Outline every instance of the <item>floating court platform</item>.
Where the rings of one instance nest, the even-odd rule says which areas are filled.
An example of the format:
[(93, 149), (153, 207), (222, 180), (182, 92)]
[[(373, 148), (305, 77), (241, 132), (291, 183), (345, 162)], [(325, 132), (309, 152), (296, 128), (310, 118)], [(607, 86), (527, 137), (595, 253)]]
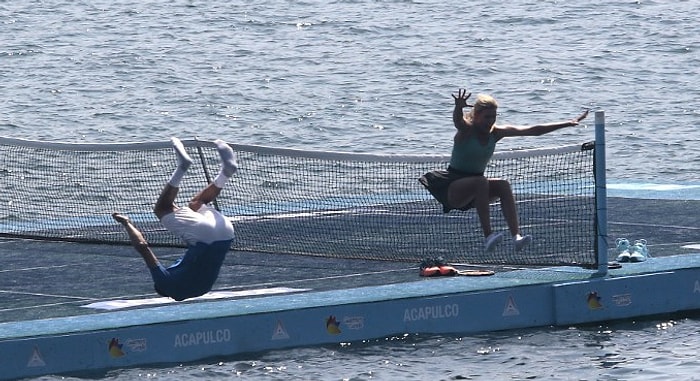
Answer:
[[(2, 268), (0, 272), (0, 380), (52, 374), (89, 375), (116, 368), (197, 361), (266, 350), (358, 341), (414, 333), (439, 334), (464, 334), (545, 326), (563, 326), (700, 310), (700, 229), (696, 212), (700, 209), (700, 185), (608, 184), (605, 207), (604, 235), (591, 231), (586, 242), (562, 227), (563, 237), (549, 237), (545, 228), (535, 240), (558, 243), (558, 253), (541, 256), (537, 245), (517, 255), (528, 256), (519, 264), (509, 243), (504, 241), (491, 264), (466, 241), (464, 251), (451, 257), (441, 246), (433, 251), (461, 270), (493, 270), (492, 276), (419, 277), (419, 260), (432, 252), (428, 241), (413, 260), (380, 257), (387, 248), (401, 245), (383, 240), (384, 232), (365, 238), (381, 248), (378, 258), (321, 256), (316, 253), (298, 254), (296, 246), (281, 254), (276, 246), (270, 251), (234, 247), (227, 257), (214, 291), (200, 298), (179, 302), (156, 296), (141, 257), (128, 245), (83, 237), (99, 234), (123, 238), (123, 232), (99, 225), (104, 211), (81, 211), (95, 216), (77, 222), (84, 228), (97, 220), (98, 228), (83, 230), (68, 225), (74, 220), (50, 214), (51, 226), (38, 229), (35, 221), (11, 213), (0, 220)], [(420, 225), (433, 222), (449, 233), (434, 230), (432, 234), (452, 234), (452, 218), (464, 229), (468, 212), (432, 215), (412, 203), (403, 212), (373, 203), (372, 209), (401, 220), (421, 212)], [(543, 225), (578, 225), (579, 217), (562, 218), (558, 209), (545, 216), (528, 210), (541, 209), (540, 194), (529, 201), (522, 195), (518, 197), (525, 230), (541, 231)], [(652, 257), (643, 262), (609, 266), (616, 255), (611, 244), (617, 238), (646, 239)], [(346, 229), (355, 231), (353, 223), (373, 217), (363, 211), (334, 208), (332, 213), (312, 213), (314, 219), (322, 214), (324, 226), (341, 220)], [(184, 249), (169, 244), (155, 225), (147, 234), (158, 244), (153, 249), (164, 262), (178, 259)], [(263, 219), (264, 224), (282, 232), (280, 221), (292, 220), (296, 227), (310, 215), (288, 210)], [(242, 241), (251, 240), (252, 224), (262, 218), (237, 211)], [(119, 209), (128, 205), (119, 196), (105, 202), (100, 194), (93, 199)], [(353, 234), (349, 240), (339, 229), (332, 234), (347, 241), (345, 249), (357, 244)], [(578, 210), (578, 201), (566, 196), (563, 205)], [(270, 244), (278, 245), (272, 232), (267, 234)], [(408, 229), (403, 240), (416, 240)], [(288, 227), (286, 235), (302, 234)], [(576, 259), (571, 263), (560, 263), (568, 256)], [(138, 224), (149, 227), (146, 216)], [(134, 211), (148, 207), (146, 201)], [(569, 235), (574, 245), (566, 246)], [(107, 179), (104, 186), (114, 189)]]
[[(695, 310), (700, 308), (700, 232), (695, 211), (700, 210), (700, 201), (624, 199), (610, 199), (610, 234), (616, 236), (647, 238), (652, 258), (640, 263), (626, 263), (602, 276), (595, 270), (563, 266), (544, 268), (493, 268), (495, 275), (420, 278), (417, 264), (242, 252), (232, 252), (227, 258), (215, 291), (207, 297), (178, 303), (154, 295), (141, 259), (128, 247), (15, 240), (0, 241), (0, 254), (3, 259), (0, 282), (0, 380), (48, 374), (79, 374), (122, 367), (186, 362), (273, 349), (357, 341), (411, 333), (460, 334), (543, 326), (564, 326)], [(177, 257), (181, 250), (164, 248), (155, 251)], [(484, 268), (456, 265), (461, 269)]]

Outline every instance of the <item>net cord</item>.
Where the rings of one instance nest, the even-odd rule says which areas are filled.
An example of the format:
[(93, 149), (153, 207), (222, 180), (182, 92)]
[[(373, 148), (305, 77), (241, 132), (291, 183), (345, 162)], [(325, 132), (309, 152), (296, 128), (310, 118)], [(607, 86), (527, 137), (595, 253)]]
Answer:
[[(330, 160), (349, 160), (387, 163), (388, 162), (411, 163), (442, 162), (449, 162), (450, 155), (424, 155), (390, 154), (358, 153), (331, 151), (316, 151), (253, 145), (231, 144), (234, 149), (259, 154), (279, 155), (288, 157)], [(34, 148), (65, 151), (79, 151), (83, 152), (100, 151), (127, 151), (164, 149), (173, 147), (171, 141), (109, 143), (87, 143), (53, 142), (40, 141), (16, 138), (0, 137), (0, 144), (21, 146)], [(589, 149), (587, 144), (573, 144), (547, 148), (523, 149), (504, 151), (496, 151), (491, 160), (503, 160), (524, 158), (539, 155), (545, 156), (570, 153)], [(213, 141), (205, 141), (196, 139), (181, 140), (185, 147), (204, 148), (204, 147), (217, 148)]]

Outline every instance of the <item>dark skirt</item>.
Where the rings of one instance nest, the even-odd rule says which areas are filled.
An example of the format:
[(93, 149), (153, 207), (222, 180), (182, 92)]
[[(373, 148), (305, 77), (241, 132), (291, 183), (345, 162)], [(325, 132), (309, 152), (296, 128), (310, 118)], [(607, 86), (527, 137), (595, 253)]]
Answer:
[(419, 181), (432, 195), (436, 200), (442, 204), (444, 213), (448, 213), (450, 210), (455, 209), (466, 211), (474, 207), (473, 201), (463, 207), (457, 208), (451, 207), (448, 202), (448, 188), (451, 183), (459, 179), (467, 177), (479, 176), (483, 176), (483, 173), (478, 174), (466, 173), (448, 167), (447, 170), (437, 170), (429, 172), (420, 177)]

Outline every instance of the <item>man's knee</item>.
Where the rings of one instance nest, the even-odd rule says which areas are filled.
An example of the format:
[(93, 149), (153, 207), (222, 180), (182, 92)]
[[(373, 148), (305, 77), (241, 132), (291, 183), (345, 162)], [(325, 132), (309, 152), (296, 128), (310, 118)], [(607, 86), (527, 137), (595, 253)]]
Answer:
[(157, 217), (160, 221), (165, 215), (175, 212), (177, 210), (177, 206), (173, 204), (156, 204), (153, 210), (153, 212)]
[(196, 212), (197, 211), (203, 206), (203, 203), (196, 197), (189, 201), (188, 207), (192, 210)]

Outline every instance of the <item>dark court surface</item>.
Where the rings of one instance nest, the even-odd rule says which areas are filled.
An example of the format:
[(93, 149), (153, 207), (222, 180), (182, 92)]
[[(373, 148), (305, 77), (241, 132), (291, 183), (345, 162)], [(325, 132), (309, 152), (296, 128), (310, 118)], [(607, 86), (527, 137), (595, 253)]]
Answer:
[[(113, 300), (155, 298), (150, 277), (140, 256), (129, 246), (105, 245), (6, 239), (0, 241), (0, 322), (8, 322), (99, 313), (104, 311), (85, 307), (92, 303)], [(340, 259), (318, 257), (246, 252), (229, 252), (215, 287), (215, 291), (250, 291), (284, 287), (293, 292), (304, 290), (320, 291), (419, 281), (431, 282), (432, 278), (421, 278), (418, 273), (419, 263)], [(608, 229), (609, 259), (616, 257), (612, 247), (616, 238), (646, 239), (651, 257), (700, 253), (700, 226), (697, 212), (700, 208), (700, 200), (660, 200), (608, 198)], [(183, 249), (155, 247), (154, 251), (166, 265), (176, 260), (182, 255)], [(489, 268), (495, 271), (509, 271), (505, 266)]]

